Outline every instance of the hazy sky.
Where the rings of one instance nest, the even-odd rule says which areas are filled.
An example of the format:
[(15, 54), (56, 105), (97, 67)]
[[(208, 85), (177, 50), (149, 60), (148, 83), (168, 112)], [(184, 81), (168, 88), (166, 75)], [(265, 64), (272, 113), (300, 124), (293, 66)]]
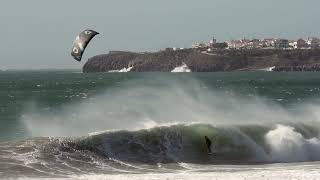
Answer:
[[(179, 0), (54, 0), (1, 0), (0, 9), (0, 69), (17, 68), (21, 69), (60, 68), (81, 68), (88, 58), (97, 54), (106, 53), (110, 50), (153, 51), (167, 47), (190, 47), (194, 41), (208, 41), (213, 35), (220, 41), (245, 37), (249, 38), (274, 37), (294, 38), (308, 36), (320, 36), (320, 0), (314, 0)], [(93, 40), (83, 56), (83, 61), (79, 63), (73, 60), (70, 55), (72, 42), (78, 33), (88, 27), (102, 33)]]

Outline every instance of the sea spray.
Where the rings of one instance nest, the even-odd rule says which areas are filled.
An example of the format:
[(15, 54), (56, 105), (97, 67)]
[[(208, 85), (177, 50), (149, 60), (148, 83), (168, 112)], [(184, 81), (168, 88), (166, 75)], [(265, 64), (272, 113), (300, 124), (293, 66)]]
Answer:
[(258, 96), (249, 97), (244, 97), (235, 93), (230, 95), (211, 88), (204, 87), (202, 82), (191, 78), (177, 78), (170, 76), (142, 79), (135, 79), (123, 82), (107, 89), (102, 93), (88, 98), (81, 101), (73, 102), (49, 110), (44, 110), (35, 102), (27, 103), (25, 110), (21, 117), (21, 121), (32, 136), (79, 136), (98, 131), (112, 130), (116, 129), (131, 130), (136, 130), (170, 124), (189, 123), (204, 123), (216, 125), (221, 124), (256, 124), (268, 122), (299, 122), (302, 118), (306, 121), (318, 120), (318, 116), (312, 112), (316, 110), (316, 108), (305, 111), (306, 107), (304, 104), (298, 105), (296, 109), (301, 109), (301, 112), (309, 112), (297, 114), (283, 108), (278, 104), (266, 101)]

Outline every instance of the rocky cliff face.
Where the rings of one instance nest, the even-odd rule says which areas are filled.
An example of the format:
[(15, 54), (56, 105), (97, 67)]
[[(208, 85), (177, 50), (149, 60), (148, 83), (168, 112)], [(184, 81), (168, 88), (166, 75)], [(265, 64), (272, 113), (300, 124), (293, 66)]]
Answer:
[(171, 72), (175, 67), (180, 66), (184, 63), (190, 68), (192, 72), (204, 72), (227, 71), (243, 71), (256, 70), (274, 66), (276, 71), (286, 71), (305, 70), (320, 71), (320, 50), (268, 50), (264, 49), (248, 50), (217, 50), (211, 53), (205, 53), (198, 50), (189, 49), (173, 51), (163, 51), (152, 53), (115, 52), (112, 52), (108, 54), (98, 55), (91, 58), (86, 62), (83, 68), (83, 72), (106, 72), (114, 70), (118, 70), (129, 67), (133, 67), (130, 71), (137, 72)]

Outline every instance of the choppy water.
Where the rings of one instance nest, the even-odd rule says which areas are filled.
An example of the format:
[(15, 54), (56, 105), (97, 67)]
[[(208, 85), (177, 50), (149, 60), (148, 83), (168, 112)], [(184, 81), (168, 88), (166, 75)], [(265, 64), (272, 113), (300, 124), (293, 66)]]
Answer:
[[(192, 179), (195, 175), (201, 179), (220, 178), (224, 179), (245, 178), (249, 179), (306, 178), (319, 178), (320, 144), (319, 134), (320, 130), (319, 98), (320, 94), (320, 73), (273, 73), (259, 72), (171, 74), (167, 73), (129, 73), (119, 74), (115, 73), (87, 74), (60, 71), (54, 72), (0, 72), (0, 178), (36, 178), (121, 179)], [(207, 155), (203, 136), (211, 138), (213, 142), (214, 155)]]

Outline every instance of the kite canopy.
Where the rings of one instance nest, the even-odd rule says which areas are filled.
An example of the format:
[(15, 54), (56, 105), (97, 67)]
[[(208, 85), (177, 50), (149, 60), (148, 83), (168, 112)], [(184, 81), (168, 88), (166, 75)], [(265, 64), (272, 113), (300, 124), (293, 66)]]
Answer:
[(87, 46), (93, 37), (100, 33), (93, 30), (87, 29), (80, 33), (76, 38), (73, 44), (71, 55), (75, 60), (80, 61), (81, 61), (82, 57), (83, 54)]

